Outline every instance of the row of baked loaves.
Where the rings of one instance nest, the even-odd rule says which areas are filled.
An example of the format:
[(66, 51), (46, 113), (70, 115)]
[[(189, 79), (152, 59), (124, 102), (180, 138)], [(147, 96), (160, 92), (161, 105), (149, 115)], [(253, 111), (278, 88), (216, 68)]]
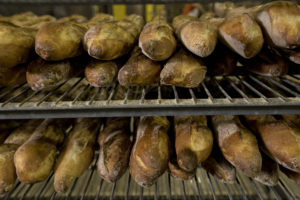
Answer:
[[(21, 122), (5, 121), (1, 122), (1, 140), (5, 142), (0, 145), (0, 192), (4, 193), (9, 191), (15, 183), (17, 177), (22, 183), (35, 183), (45, 180), (54, 170), (54, 187), (57, 192), (66, 192), (77, 177), (81, 176), (89, 166), (93, 159), (96, 141), (98, 141), (99, 158), (97, 164), (97, 171), (100, 177), (109, 182), (115, 182), (129, 169), (134, 180), (140, 185), (145, 187), (150, 186), (168, 169), (173, 176), (185, 180), (192, 178), (195, 174), (197, 167), (200, 165), (219, 180), (230, 184), (235, 182), (236, 178), (235, 171), (238, 170), (247, 176), (267, 185), (276, 185), (279, 177), (279, 165), (282, 172), (297, 183), (300, 184), (300, 126), (299, 115), (285, 115), (278, 118), (264, 115), (262, 116), (244, 116), (240, 118), (236, 116), (212, 116), (209, 121), (206, 116), (148, 117), (142, 117), (134, 121), (135, 133), (131, 138), (130, 129), (130, 118), (109, 118), (105, 120), (96, 118), (82, 118), (74, 120), (68, 119), (35, 119)], [(208, 124), (212, 126), (213, 131), (209, 128)]]
[[(183, 87), (197, 87), (205, 76), (207, 70), (215, 75), (226, 75), (232, 73), (239, 61), (244, 66), (249, 70), (260, 75), (277, 76), (284, 75), (291, 64), (287, 59), (299, 65), (299, 55), (300, 9), (296, 3), (276, 1), (265, 4), (248, 8), (244, 7), (237, 7), (233, 4), (221, 4), (212, 12), (203, 13), (200, 18), (181, 15), (174, 18), (171, 26), (167, 22), (165, 13), (161, 12), (145, 25), (142, 17), (137, 15), (130, 15), (119, 21), (113, 20), (112, 16), (103, 13), (97, 14), (90, 20), (78, 15), (57, 19), (50, 16), (37, 16), (31, 13), (25, 13), (8, 17), (0, 16), (0, 30), (1, 34), (0, 43), (0, 85), (4, 86), (17, 84), (25, 81), (26, 63), (32, 60), (32, 54), (36, 53), (40, 58), (35, 58), (29, 65), (27, 72), (27, 79), (31, 87), (36, 90), (43, 89), (49, 85), (61, 83), (70, 77), (79, 74), (83, 69), (82, 62), (87, 59), (79, 57), (88, 54), (95, 59), (87, 61), (86, 75), (91, 84), (99, 87), (106, 86), (118, 75), (117, 71), (122, 67), (119, 74), (120, 83), (127, 86), (136, 85), (146, 85), (159, 82), (159, 72), (161, 83)], [(137, 42), (140, 49), (134, 48), (128, 60), (128, 54), (134, 47)], [(176, 36), (182, 44), (177, 45)]]

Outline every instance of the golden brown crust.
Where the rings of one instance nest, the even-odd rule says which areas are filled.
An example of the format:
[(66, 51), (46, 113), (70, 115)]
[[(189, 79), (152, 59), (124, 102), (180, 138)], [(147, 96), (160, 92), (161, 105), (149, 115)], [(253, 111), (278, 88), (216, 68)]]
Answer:
[(195, 175), (196, 171), (196, 168), (194, 171), (188, 172), (184, 170), (179, 167), (177, 162), (176, 159), (171, 159), (168, 164), (169, 170), (172, 176), (176, 178), (178, 178), (184, 180), (188, 180), (192, 179)]
[(257, 141), (255, 135), (241, 124), (237, 116), (213, 116), (212, 121), (216, 136), (218, 144), (224, 157), (234, 166), (241, 171), (246, 175), (253, 178), (258, 175), (261, 170), (262, 166), (262, 158), (259, 150)]
[(280, 167), (280, 171), (284, 174), (291, 180), (295, 182), (296, 184), (300, 184), (300, 173), (295, 172), (285, 168), (281, 166)]
[(15, 152), (19, 146), (20, 145), (10, 144), (4, 144), (0, 145), (0, 194), (3, 194), (7, 192), (12, 188), (15, 183), (17, 177), (16, 175), (14, 163), (13, 159), (14, 157)]
[(37, 128), (31, 136), (24, 144), (20, 146), (16, 152), (14, 157), (14, 161), (18, 178), (21, 182), (26, 183), (34, 183), (45, 180), (50, 174), (52, 170), (55, 160), (55, 155), (57, 150), (57, 146), (62, 143), (64, 137), (64, 133), (63, 128), (69, 124), (59, 120), (47, 119), (42, 122)]
[(99, 134), (98, 138), (98, 142), (100, 147), (99, 152), (99, 157), (97, 165), (97, 171), (100, 177), (109, 182), (114, 182), (121, 178), (128, 168), (131, 149), (132, 146), (129, 133), (130, 125), (130, 118), (115, 118), (109, 120), (106, 125), (104, 129)]
[(176, 49), (176, 40), (173, 32), (173, 28), (168, 24), (165, 18), (161, 16), (157, 16), (145, 25), (139, 37), (139, 47), (141, 48), (144, 55), (153, 60), (160, 61), (165, 60), (171, 56)]
[(97, 59), (106, 60), (112, 60), (118, 58), (127, 54), (131, 49), (136, 41), (141, 30), (143, 24), (143, 20), (141, 16), (135, 15), (131, 15), (119, 21), (111, 21), (102, 23), (94, 26), (87, 31), (84, 37), (84, 47), (88, 54), (93, 57)]
[(189, 53), (185, 50), (181, 49), (168, 60), (160, 74), (160, 80), (161, 84), (168, 85), (173, 85), (181, 87), (191, 88), (198, 87), (200, 83), (204, 80), (207, 68), (199, 58), (195, 57), (190, 53)]
[(225, 159), (221, 153), (222, 152), (218, 152), (218, 154), (214, 154), (212, 155), (206, 160), (202, 163), (201, 164), (201, 165), (205, 170), (211, 174), (220, 181), (226, 183), (230, 184), (234, 184), (236, 179), (236, 171), (234, 167)]
[(26, 72), (27, 68), (25, 64), (21, 64), (11, 68), (4, 69), (0, 68), (0, 86), (12, 86), (21, 84), (26, 82)]
[(288, 72), (290, 63), (287, 60), (277, 53), (268, 49), (263, 49), (258, 55), (251, 59), (247, 59), (243, 61), (241, 60), (240, 60), (248, 71), (252, 72), (259, 75), (266, 76), (280, 76), (284, 75)]
[(39, 30), (36, 35), (35, 42), (35, 50), (38, 55), (44, 59), (50, 61), (57, 61), (78, 56), (83, 54), (82, 41), (86, 30), (85, 28), (74, 23), (66, 22), (50, 22), (45, 25), (41, 28)]
[(37, 127), (41, 124), (43, 120), (39, 119), (32, 119), (22, 125), (11, 132), (4, 142), (4, 143), (9, 144), (15, 144), (20, 145), (27, 141)]
[(254, 180), (258, 181), (263, 184), (266, 185), (270, 186), (274, 186), (278, 183), (279, 177), (279, 168), (278, 164), (266, 155), (262, 153), (262, 168), (258, 175), (255, 178), (254, 176)]
[(259, 26), (249, 14), (245, 13), (240, 15), (228, 18), (223, 22), (219, 28), (219, 34), (224, 44), (240, 55), (245, 58), (251, 58), (258, 54), (263, 45), (264, 40), (262, 32)]
[(140, 49), (136, 47), (133, 51), (130, 58), (126, 63), (120, 70), (118, 74), (118, 79), (120, 84), (124, 86), (140, 86), (151, 85), (159, 83), (159, 76), (162, 69), (162, 64), (158, 62), (152, 60), (147, 57), (142, 53)]
[(180, 168), (186, 171), (190, 172), (194, 171), (199, 164), (204, 161), (208, 158), (212, 150), (213, 144), (213, 138), (211, 130), (207, 126), (207, 121), (205, 116), (178, 116), (174, 118), (175, 130), (176, 135), (175, 138), (175, 146), (177, 158), (177, 162)]
[(267, 38), (267, 42), (271, 45), (281, 48), (288, 48), (292, 49), (300, 45), (300, 17), (299, 19), (300, 12), (300, 8), (298, 7), (296, 2), (286, 1), (274, 1), (276, 2), (271, 2), (264, 5), (262, 10), (257, 13), (256, 19), (261, 25)]
[(1, 22), (0, 25), (0, 68), (1, 70), (14, 67), (20, 64), (27, 62), (33, 50), (34, 46), (34, 38), (32, 32), (24, 28), (21, 28), (6, 22)]
[(48, 62), (40, 58), (37, 58), (34, 60), (28, 65), (26, 75), (27, 82), (31, 89), (35, 90), (52, 89), (67, 80), (78, 74), (84, 69), (82, 63), (80, 63), (80, 58), (76, 59), (60, 61), (52, 62)]
[(180, 32), (183, 27), (188, 23), (192, 21), (198, 21), (198, 18), (192, 16), (186, 15), (180, 15), (175, 17), (174, 17), (172, 21), (172, 27), (173, 27), (178, 38), (180, 39)]
[(298, 127), (291, 123), (288, 123), (282, 120), (277, 120), (271, 116), (245, 116), (246, 120), (250, 127), (253, 127), (259, 134), (265, 149), (267, 150), (267, 153), (271, 155), (273, 159), (281, 165), (287, 168), (296, 172), (300, 172), (300, 131)]
[(170, 124), (166, 117), (160, 117), (157, 116), (153, 117), (141, 117), (138, 127), (137, 132), (136, 140), (131, 153), (130, 162), (130, 172), (135, 181), (140, 185), (146, 187), (153, 185), (157, 178), (164, 173), (168, 166), (169, 159), (170, 155), (169, 139), (167, 134)]
[(94, 151), (94, 146), (98, 131), (101, 125), (101, 121), (96, 118), (80, 118), (76, 120), (74, 127), (70, 133), (68, 139), (64, 148), (59, 156), (55, 166), (54, 181), (54, 188), (56, 192), (60, 192), (64, 193), (68, 190), (75, 178), (80, 177), (89, 166), (93, 159)]
[(92, 60), (85, 68), (85, 76), (87, 80), (92, 86), (97, 87), (104, 87), (111, 86), (114, 82), (117, 76), (118, 72), (118, 67), (116, 62), (114, 61), (108, 61)]

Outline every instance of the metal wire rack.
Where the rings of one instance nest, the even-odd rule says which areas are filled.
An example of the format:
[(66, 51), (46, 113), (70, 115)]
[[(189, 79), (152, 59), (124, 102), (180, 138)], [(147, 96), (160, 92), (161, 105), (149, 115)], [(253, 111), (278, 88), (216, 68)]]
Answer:
[(167, 116), (178, 115), (205, 115), (228, 114), (238, 115), (247, 114), (300, 114), (300, 74), (273, 78), (250, 75), (238, 75), (219, 77), (207, 77), (203, 83), (197, 88), (189, 89), (172, 86), (159, 86), (133, 87), (125, 88), (116, 83), (110, 87), (102, 88), (96, 88), (89, 85), (85, 78), (81, 77), (71, 79), (49, 91), (33, 91), (26, 83), (18, 86), (12, 87), (0, 88), (0, 119), (34, 118), (81, 117), (101, 117), (124, 116), (161, 115)]
[(75, 199), (86, 200), (123, 199), (127, 200), (136, 199), (142, 200), (147, 199), (161, 200), (165, 199), (170, 200), (182, 199), (186, 200), (191, 199), (196, 200), (215, 199), (242, 199), (246, 200), (257, 199), (265, 199), (274, 200), (288, 199), (295, 200), (300, 198), (300, 186), (287, 179), (284, 174), (280, 174), (279, 184), (273, 187), (263, 185), (246, 177), (239, 172), (235, 184), (225, 184), (220, 182), (201, 168), (198, 169), (197, 174), (194, 178), (188, 181), (183, 181), (172, 177), (167, 173), (160, 177), (153, 187), (147, 188), (143, 188), (137, 185), (131, 177), (128, 172), (117, 182), (113, 184), (106, 183), (103, 179), (99, 178), (96, 172), (96, 158), (87, 171), (79, 178), (75, 179), (68, 192), (64, 194), (56, 193), (53, 187), (53, 173), (43, 182), (35, 184), (23, 184), (18, 181), (10, 192), (1, 198), (7, 200), (13, 199), (24, 200), (28, 199), (33, 200), (45, 199), (50, 200)]

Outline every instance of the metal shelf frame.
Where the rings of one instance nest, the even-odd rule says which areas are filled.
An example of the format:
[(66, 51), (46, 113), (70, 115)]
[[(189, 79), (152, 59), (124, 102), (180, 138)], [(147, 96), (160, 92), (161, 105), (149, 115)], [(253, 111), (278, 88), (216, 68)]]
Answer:
[[(67, 83), (64, 83), (49, 92), (44, 92), (38, 100), (30, 101), (41, 92), (37, 91), (32, 91), (26, 83), (16, 87), (0, 89), (0, 119), (54, 118), (93, 117), (141, 116), (162, 115), (166, 116), (181, 115), (215, 115), (230, 114), (234, 115), (257, 114), (269, 114), (273, 115), (282, 114), (300, 114), (300, 75), (288, 75), (278, 78), (263, 77), (251, 75), (246, 76), (234, 75), (225, 77), (209, 77), (201, 84), (199, 88), (194, 89), (178, 88), (174, 86), (153, 86), (151, 91), (155, 91), (156, 97), (148, 98), (149, 91), (149, 87), (131, 87), (126, 90), (124, 99), (116, 100), (114, 98), (118, 82), (111, 87), (105, 88), (94, 88), (88, 84), (84, 78), (75, 78), (71, 80), (72, 84), (65, 88), (63, 92), (58, 95), (56, 99), (50, 101), (49, 97), (55, 95), (58, 90)], [(76, 86), (82, 84), (83, 86), (74, 99), (65, 99), (68, 95), (76, 90)], [(79, 100), (80, 96), (85, 92), (93, 89), (93, 95), (86, 99)], [(106, 99), (98, 99), (95, 97), (103, 90), (108, 93)], [(165, 96), (166, 89), (173, 94)], [(181, 95), (185, 92), (185, 96)]]

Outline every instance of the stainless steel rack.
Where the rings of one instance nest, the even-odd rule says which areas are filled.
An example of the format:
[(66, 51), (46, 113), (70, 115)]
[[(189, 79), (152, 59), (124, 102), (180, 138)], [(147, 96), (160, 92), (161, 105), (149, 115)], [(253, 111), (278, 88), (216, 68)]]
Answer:
[(296, 75), (288, 75), (281, 77), (273, 78), (250, 75), (237, 75), (222, 77), (207, 77), (203, 83), (197, 88), (192, 89), (180, 88), (172, 86), (155, 86), (122, 88), (116, 82), (112, 87), (102, 88), (95, 88), (89, 85), (85, 78), (81, 77), (74, 78), (64, 83), (49, 91), (32, 91), (28, 85), (24, 84), (13, 87), (0, 88), (0, 119), (35, 118), (81, 117), (101, 117), (124, 116), (161, 115), (205, 115), (228, 114), (238, 115), (247, 114), (300, 114), (300, 74)]
[(277, 186), (272, 187), (263, 185), (246, 177), (239, 172), (235, 184), (225, 184), (218, 181), (212, 176), (202, 169), (198, 168), (197, 175), (194, 179), (187, 181), (183, 181), (173, 178), (167, 173), (160, 177), (153, 187), (147, 188), (143, 188), (137, 185), (131, 177), (128, 172), (117, 182), (113, 184), (107, 183), (98, 177), (96, 170), (96, 159), (87, 171), (81, 177), (76, 179), (66, 194), (60, 194), (55, 192), (53, 186), (53, 174), (48, 177), (44, 182), (28, 185), (17, 182), (12, 190), (0, 199), (7, 200), (15, 199), (22, 200), (41, 200), (39, 199), (48, 200), (76, 199), (85, 200), (123, 199), (127, 200), (138, 199), (171, 200), (182, 199), (186, 200), (191, 199), (196, 200), (215, 199), (242, 199), (246, 200), (257, 199), (263, 199), (276, 200), (287, 199), (296, 200), (300, 198), (300, 186), (287, 179), (286, 175), (280, 174), (280, 180)]

